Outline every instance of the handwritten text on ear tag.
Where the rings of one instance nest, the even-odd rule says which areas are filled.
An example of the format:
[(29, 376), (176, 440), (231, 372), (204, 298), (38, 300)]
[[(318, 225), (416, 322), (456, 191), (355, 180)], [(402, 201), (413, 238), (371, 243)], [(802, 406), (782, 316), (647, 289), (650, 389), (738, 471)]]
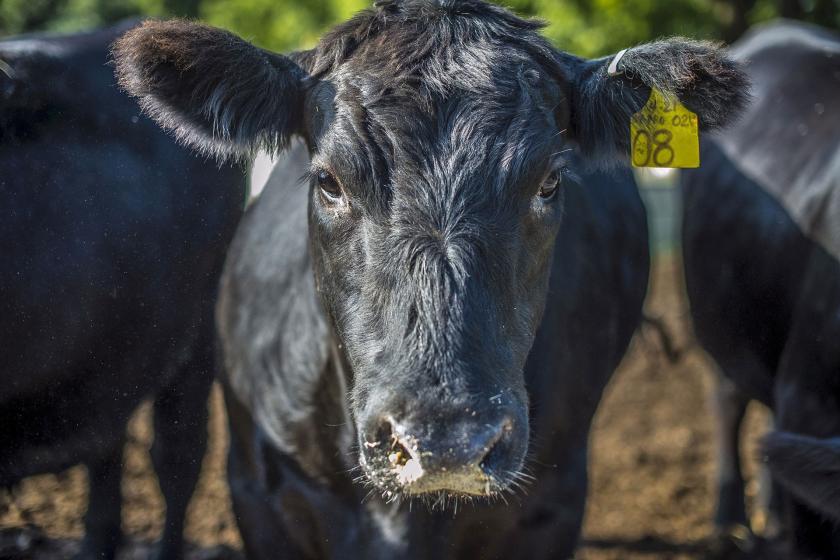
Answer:
[(631, 150), (631, 159), (633, 167), (695, 168), (699, 166), (699, 146), (698, 117), (679, 102), (676, 97), (663, 95), (659, 90), (652, 88), (650, 96), (644, 107), (632, 117), (630, 126)]

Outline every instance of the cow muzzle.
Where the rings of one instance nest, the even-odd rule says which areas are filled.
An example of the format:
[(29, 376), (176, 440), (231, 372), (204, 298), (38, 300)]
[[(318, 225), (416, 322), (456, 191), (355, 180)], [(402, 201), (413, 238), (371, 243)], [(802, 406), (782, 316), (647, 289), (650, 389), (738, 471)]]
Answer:
[(521, 469), (525, 451), (519, 428), (513, 414), (496, 414), (491, 418), (480, 419), (480, 414), (467, 408), (463, 413), (464, 418), (453, 421), (436, 421), (431, 425), (398, 418), (391, 415), (380, 416), (364, 433), (360, 458), (366, 477), (383, 491), (385, 497), (439, 493), (467, 496), (492, 496), (506, 489)]

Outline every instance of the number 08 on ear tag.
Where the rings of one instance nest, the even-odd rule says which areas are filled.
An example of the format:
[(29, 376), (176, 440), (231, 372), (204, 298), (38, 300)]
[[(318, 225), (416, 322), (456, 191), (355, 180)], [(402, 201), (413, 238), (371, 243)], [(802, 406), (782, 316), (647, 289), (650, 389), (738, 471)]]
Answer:
[(674, 97), (666, 96), (654, 87), (646, 104), (641, 110), (633, 115), (630, 126), (631, 142), (631, 158), (633, 167), (684, 168), (699, 168), (699, 149), (698, 116), (684, 106)]

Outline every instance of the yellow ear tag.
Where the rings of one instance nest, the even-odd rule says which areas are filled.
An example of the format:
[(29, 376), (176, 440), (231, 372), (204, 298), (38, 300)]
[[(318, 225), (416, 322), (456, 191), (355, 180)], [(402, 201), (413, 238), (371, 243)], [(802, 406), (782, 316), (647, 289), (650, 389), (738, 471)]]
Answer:
[(633, 167), (686, 168), (696, 168), (700, 166), (699, 148), (698, 117), (679, 102), (676, 97), (667, 96), (653, 87), (650, 96), (645, 106), (632, 117), (630, 126), (631, 142), (631, 159)]

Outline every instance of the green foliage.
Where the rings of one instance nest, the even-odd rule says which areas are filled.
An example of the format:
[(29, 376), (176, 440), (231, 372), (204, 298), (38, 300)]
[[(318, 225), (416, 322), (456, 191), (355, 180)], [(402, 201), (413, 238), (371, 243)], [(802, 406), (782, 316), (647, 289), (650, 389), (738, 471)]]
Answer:
[(264, 47), (280, 51), (313, 46), (322, 32), (332, 24), (346, 19), (359, 10), (369, 6), (370, 2), (362, 0), (323, 0), (319, 2), (309, 2), (266, 0), (203, 0), (200, 12), (201, 18), (212, 24), (229, 29)]
[(702, 0), (569, 0), (565, 1), (549, 0), (514, 0), (511, 4), (517, 11), (542, 18), (549, 23), (544, 33), (562, 49), (585, 56), (599, 56), (614, 52), (628, 46), (662, 36), (677, 35), (717, 38), (717, 27), (709, 1)]
[[(561, 48), (585, 56), (605, 55), (630, 45), (663, 36), (674, 35), (726, 40), (734, 40), (751, 24), (783, 15), (805, 19), (836, 28), (840, 27), (840, 7), (837, 0), (509, 0), (501, 2), (523, 15), (540, 18), (548, 22), (545, 34)], [(370, 5), (369, 0), (31, 0), (0, 0), (0, 36), (40, 30), (71, 31), (109, 24), (128, 17), (149, 16), (158, 17), (177, 16), (198, 18), (231, 30), (266, 48), (282, 51), (312, 46), (323, 31), (331, 25)]]

